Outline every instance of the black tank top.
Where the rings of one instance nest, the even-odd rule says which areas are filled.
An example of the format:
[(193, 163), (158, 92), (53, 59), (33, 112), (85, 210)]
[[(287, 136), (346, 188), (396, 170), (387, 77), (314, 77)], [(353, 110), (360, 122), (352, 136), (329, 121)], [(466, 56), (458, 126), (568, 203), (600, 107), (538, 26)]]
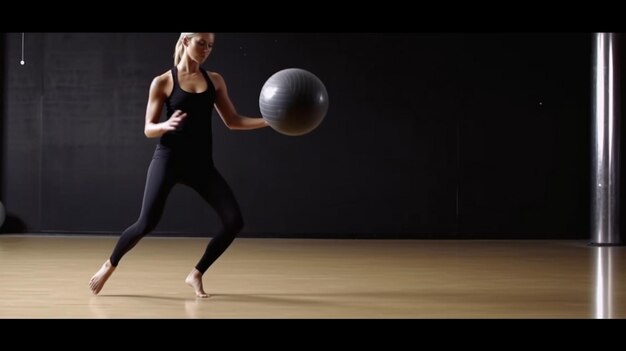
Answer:
[(160, 139), (160, 145), (173, 150), (184, 150), (187, 152), (194, 148), (193, 153), (199, 156), (212, 156), (212, 132), (211, 123), (213, 107), (215, 100), (216, 93), (215, 88), (205, 70), (201, 68), (199, 69), (207, 82), (207, 90), (200, 93), (193, 93), (185, 91), (180, 87), (177, 66), (172, 67), (173, 86), (172, 93), (166, 100), (166, 113), (168, 119), (178, 109), (188, 114), (177, 130), (165, 133)]

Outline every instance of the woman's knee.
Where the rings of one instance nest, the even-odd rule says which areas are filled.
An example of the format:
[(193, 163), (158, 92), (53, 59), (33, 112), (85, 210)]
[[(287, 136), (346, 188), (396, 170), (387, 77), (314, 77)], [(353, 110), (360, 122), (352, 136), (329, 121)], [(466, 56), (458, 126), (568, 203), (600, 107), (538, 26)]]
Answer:
[(244, 225), (243, 218), (241, 215), (237, 215), (227, 219), (225, 225), (227, 231), (232, 233), (237, 234), (242, 230)]
[(140, 235), (145, 235), (149, 233), (155, 229), (158, 223), (158, 220), (140, 219), (135, 223), (136, 232), (137, 231)]

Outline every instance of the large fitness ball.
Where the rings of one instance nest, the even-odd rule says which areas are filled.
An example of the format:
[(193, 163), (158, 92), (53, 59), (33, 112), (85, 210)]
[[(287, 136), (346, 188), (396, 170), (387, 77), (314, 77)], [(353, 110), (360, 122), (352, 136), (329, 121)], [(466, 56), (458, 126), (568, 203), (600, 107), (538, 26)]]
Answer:
[(308, 133), (318, 127), (325, 117), (329, 104), (327, 91), (321, 80), (309, 71), (297, 68), (289, 68), (273, 74), (266, 82), (262, 88), (259, 99), (259, 105), (262, 116), (273, 129), (283, 134), (291, 136), (298, 136)]

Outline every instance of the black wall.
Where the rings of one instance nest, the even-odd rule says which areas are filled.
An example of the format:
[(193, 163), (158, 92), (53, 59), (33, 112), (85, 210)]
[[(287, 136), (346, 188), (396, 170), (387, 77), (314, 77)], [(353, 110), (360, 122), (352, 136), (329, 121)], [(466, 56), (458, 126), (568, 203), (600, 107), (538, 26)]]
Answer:
[[(0, 86), (0, 202), (2, 202), (4, 198), (3, 194), (4, 176), (4, 154), (3, 150), (5, 149), (4, 126), (4, 119), (5, 121), (4, 112), (5, 111), (4, 104), (4, 80)], [(5, 34), (3, 33), (0, 37), (0, 69), (2, 73), (2, 77), (6, 77), (5, 64), (4, 65), (5, 53)]]
[[(487, 33), (483, 34), (221, 33), (205, 68), (222, 73), (232, 99), (241, 114), (259, 116), (258, 95), (265, 80), (276, 71), (290, 67), (306, 68), (322, 79), (329, 93), (330, 107), (325, 121), (313, 134), (288, 138), (269, 129), (254, 131), (229, 131), (214, 114), (214, 160), (237, 195), (247, 223), (242, 236), (353, 236), (425, 238), (588, 238), (589, 210), (591, 34)], [(3, 200), (10, 214), (24, 223), (30, 232), (88, 233), (118, 233), (133, 222), (139, 213), (146, 171), (157, 140), (143, 137), (143, 125), (149, 85), (153, 77), (170, 69), (177, 33), (25, 33), (25, 65), (20, 67), (21, 33), (6, 35), (5, 72)], [(180, 185), (173, 190), (157, 233), (195, 234), (216, 232), (217, 217), (194, 192)]]

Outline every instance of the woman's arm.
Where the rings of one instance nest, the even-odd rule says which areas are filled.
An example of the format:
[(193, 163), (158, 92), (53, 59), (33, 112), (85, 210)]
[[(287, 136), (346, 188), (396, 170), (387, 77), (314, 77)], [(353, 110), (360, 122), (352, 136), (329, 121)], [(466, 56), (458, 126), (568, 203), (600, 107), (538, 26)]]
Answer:
[(228, 95), (226, 84), (222, 76), (217, 73), (211, 71), (210, 75), (216, 90), (215, 108), (226, 126), (232, 130), (250, 130), (269, 126), (263, 118), (256, 118), (244, 116), (238, 114)]
[(178, 109), (166, 122), (158, 123), (166, 97), (167, 75), (162, 75), (153, 79), (150, 88), (148, 103), (146, 111), (144, 134), (149, 138), (157, 138), (170, 131), (175, 130), (186, 116), (187, 115)]

